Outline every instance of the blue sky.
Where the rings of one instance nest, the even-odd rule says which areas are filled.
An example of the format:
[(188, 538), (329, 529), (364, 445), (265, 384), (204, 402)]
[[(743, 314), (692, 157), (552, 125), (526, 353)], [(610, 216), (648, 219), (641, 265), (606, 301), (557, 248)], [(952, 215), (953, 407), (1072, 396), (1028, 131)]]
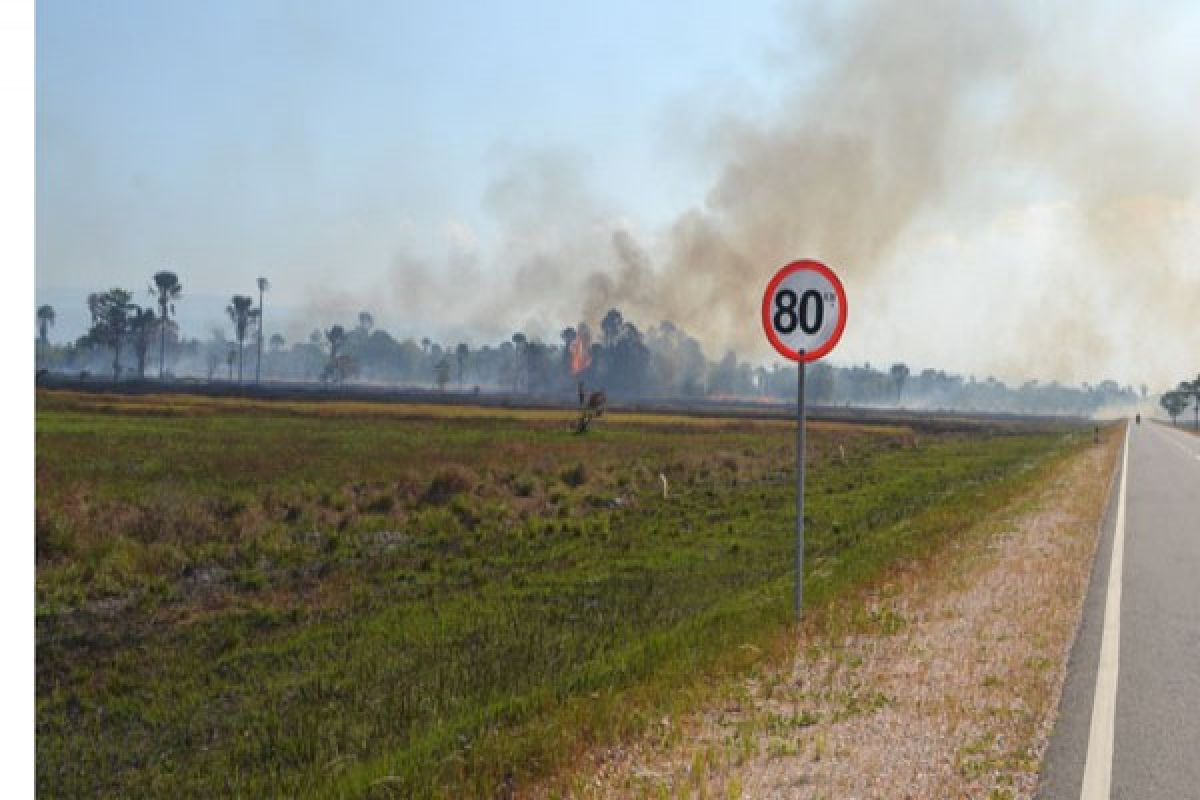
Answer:
[(272, 276), (280, 304), (302, 304), (311, 288), (331, 281), (350, 286), (383, 269), (390, 236), (410, 238), (418, 249), (437, 250), (445, 223), (458, 220), (486, 238), (489, 222), (480, 205), (488, 181), (512, 154), (557, 151), (580, 163), (594, 193), (615, 198), (623, 213), (652, 222), (665, 220), (704, 188), (706, 177), (670, 140), (671, 115), (717, 94), (729, 99), (770, 86), (764, 51), (777, 18), (773, 6), (706, 2), (683, 5), (644, 3), (420, 3), (72, 2), (39, 2), (37, 19), (38, 289), (40, 293), (115, 285), (140, 286), (159, 265), (174, 266), (192, 292), (220, 299), (251, 284), (260, 270)]

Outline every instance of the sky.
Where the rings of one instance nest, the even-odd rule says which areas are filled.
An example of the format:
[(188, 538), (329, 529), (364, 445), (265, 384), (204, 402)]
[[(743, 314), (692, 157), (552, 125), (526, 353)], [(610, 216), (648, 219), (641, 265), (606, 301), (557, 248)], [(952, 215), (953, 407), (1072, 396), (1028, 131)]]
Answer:
[(59, 312), (54, 338), (74, 338), (86, 327), (85, 293), (120, 286), (143, 292), (155, 270), (172, 269), (185, 285), (179, 316), (187, 335), (206, 337), (233, 293), (253, 294), (256, 276), (270, 279), (265, 326), (294, 340), (367, 310), (393, 334), (481, 344), (520, 330), (552, 342), (564, 325), (596, 321), (612, 305), (645, 328), (669, 317), (699, 338), (712, 359), (732, 348), (753, 361), (775, 361), (757, 319), (762, 289), (777, 268), (798, 257), (824, 260), (843, 277), (851, 316), (835, 363), (911, 364), (1009, 380), (1116, 381), (1164, 389), (1200, 370), (1200, 268), (1195, 257), (1200, 232), (1200, 12), (1187, 2), (1034, 4), (933, 0), (920, 8), (901, 2), (472, 3), (67, 2), (38, 2), (36, 25), (36, 296)]

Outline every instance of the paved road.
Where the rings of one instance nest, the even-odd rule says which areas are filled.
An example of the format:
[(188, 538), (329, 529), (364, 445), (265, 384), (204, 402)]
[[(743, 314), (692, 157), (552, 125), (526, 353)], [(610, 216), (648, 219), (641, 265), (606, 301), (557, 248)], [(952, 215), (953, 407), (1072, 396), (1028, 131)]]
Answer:
[(1130, 427), (1123, 480), (1116, 481), (1085, 605), (1083, 623), (1069, 662), (1059, 718), (1047, 752), (1040, 793), (1041, 798), (1117, 798), (1137, 800), (1200, 798), (1200, 438), (1152, 423)]

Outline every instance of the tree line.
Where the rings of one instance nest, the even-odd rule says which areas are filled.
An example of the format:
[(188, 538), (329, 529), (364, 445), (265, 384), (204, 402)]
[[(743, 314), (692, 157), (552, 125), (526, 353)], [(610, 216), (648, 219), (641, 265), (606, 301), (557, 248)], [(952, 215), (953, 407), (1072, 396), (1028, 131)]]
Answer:
[[(614, 308), (607, 312), (594, 332), (586, 322), (563, 328), (554, 341), (547, 342), (518, 331), (501, 341), (474, 347), (466, 342), (440, 343), (430, 338), (400, 338), (377, 326), (372, 313), (362, 310), (352, 322), (314, 328), (306, 338), (289, 343), (279, 332), (265, 336), (263, 305), (270, 281), (261, 277), (256, 280), (257, 296), (233, 294), (225, 310), (230, 327), (211, 330), (206, 339), (184, 337), (175, 320), (175, 305), (183, 299), (183, 287), (176, 273), (161, 270), (152, 276), (147, 289), (152, 301), (144, 306), (134, 303), (132, 292), (118, 287), (86, 296), (92, 325), (77, 341), (54, 345), (49, 338), (56, 311), (46, 304), (36, 309), (38, 367), (61, 373), (110, 375), (113, 380), (146, 379), (148, 358), (158, 357), (158, 380), (250, 381), (247, 360), (252, 361), (253, 381), (319, 382), (326, 385), (365, 384), (432, 387), (441, 390), (504, 392), (565, 397), (574, 393), (580, 383), (618, 398), (713, 399), (795, 402), (796, 367), (777, 364), (769, 368), (740, 359), (732, 350), (716, 361), (707, 358), (698, 340), (668, 320), (644, 329)], [(931, 369), (915, 372), (902, 362), (879, 368), (866, 364), (839, 367), (821, 361), (806, 367), (806, 400), (818, 405), (850, 405), (1088, 415), (1109, 407), (1126, 407), (1147, 399), (1147, 387), (1121, 386), (1111, 380), (1077, 387), (1032, 381), (1011, 387), (993, 377), (978, 379)]]

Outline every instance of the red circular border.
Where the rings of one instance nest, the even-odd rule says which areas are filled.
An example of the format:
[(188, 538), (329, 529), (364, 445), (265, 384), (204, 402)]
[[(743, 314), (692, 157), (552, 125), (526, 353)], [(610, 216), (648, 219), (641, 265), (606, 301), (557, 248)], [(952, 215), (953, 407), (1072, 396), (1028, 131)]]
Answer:
[[(762, 324), (768, 339), (777, 352), (784, 357), (794, 361), (812, 362), (824, 357), (834, 348), (841, 338), (847, 321), (848, 307), (844, 288), (840, 280), (828, 266), (813, 260), (798, 260), (790, 263), (779, 269), (768, 285), (763, 297), (762, 308)], [(841, 312), (838, 324), (833, 334), (825, 344), (813, 351), (805, 351), (803, 356), (783, 343), (772, 328), (770, 310), (771, 300), (777, 287), (788, 276), (801, 270), (811, 270), (822, 274), (833, 286), (841, 306)]]

